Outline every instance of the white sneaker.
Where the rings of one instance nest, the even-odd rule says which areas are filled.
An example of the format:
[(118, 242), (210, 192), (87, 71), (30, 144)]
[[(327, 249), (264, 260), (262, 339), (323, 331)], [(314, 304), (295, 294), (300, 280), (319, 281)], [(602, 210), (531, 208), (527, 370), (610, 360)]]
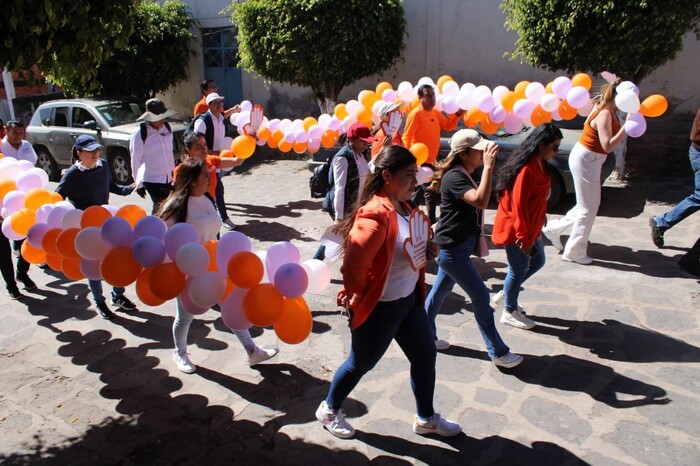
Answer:
[(316, 410), (316, 418), (323, 424), (324, 428), (336, 437), (345, 439), (353, 437), (355, 433), (354, 428), (349, 424), (345, 418), (345, 413), (340, 409), (336, 412), (331, 411), (324, 399)]
[(223, 226), (230, 230), (236, 230), (237, 228), (237, 226), (228, 218), (222, 221)]
[(542, 229), (542, 232), (547, 239), (551, 242), (552, 246), (559, 251), (562, 251), (564, 248), (559, 236), (552, 231), (545, 225)]
[(196, 367), (189, 359), (187, 353), (181, 355), (176, 349), (173, 355), (173, 359), (179, 370), (184, 373), (191, 374), (196, 371)]
[(278, 354), (279, 350), (276, 348), (272, 348), (270, 349), (258, 347), (256, 346), (251, 354), (249, 352), (248, 358), (248, 362), (249, 366), (254, 366), (272, 358)]
[(507, 368), (511, 368), (516, 366), (523, 362), (523, 357), (510, 352), (502, 356), (493, 360), (493, 363), (497, 366)]
[[(504, 307), (504, 299), (505, 297), (504, 290), (499, 291), (499, 292), (492, 296), (490, 303), (495, 313), (495, 309)], [(524, 313), (524, 310), (522, 306), (518, 305), (517, 308), (519, 311)]]
[(426, 422), (419, 421), (418, 415), (414, 416), (413, 431), (418, 435), (434, 434), (446, 437), (450, 437), (458, 435), (462, 430), (461, 426), (456, 422), (445, 419), (437, 412)]
[(450, 343), (445, 340), (437, 339), (434, 341), (435, 343), (436, 350), (440, 351), (444, 351), (450, 348)]
[(593, 259), (587, 256), (582, 257), (584, 258), (575, 259), (565, 255), (562, 255), (562, 260), (575, 263), (582, 265), (588, 265), (592, 263)]
[(531, 329), (536, 326), (535, 322), (528, 318), (523, 312), (518, 310), (513, 312), (509, 312), (504, 309), (501, 316), (500, 321), (501, 323), (510, 325), (517, 328), (524, 329)]

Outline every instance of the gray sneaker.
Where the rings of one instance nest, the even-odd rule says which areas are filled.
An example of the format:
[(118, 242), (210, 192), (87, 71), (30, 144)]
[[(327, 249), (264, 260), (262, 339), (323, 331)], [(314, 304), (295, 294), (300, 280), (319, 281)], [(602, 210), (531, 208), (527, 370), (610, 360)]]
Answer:
[(510, 325), (517, 328), (529, 330), (536, 326), (535, 322), (528, 318), (525, 314), (520, 311), (509, 312), (504, 309), (500, 318), (500, 322), (504, 324)]
[(340, 409), (334, 412), (329, 408), (325, 400), (321, 402), (316, 412), (316, 417), (319, 422), (321, 422), (325, 429), (329, 431), (333, 435), (339, 438), (346, 439), (353, 437), (355, 433), (354, 428), (349, 424), (345, 418), (345, 413)]
[(506, 354), (493, 360), (493, 363), (497, 366), (507, 368), (512, 368), (518, 365), (523, 362), (523, 357), (510, 352)]

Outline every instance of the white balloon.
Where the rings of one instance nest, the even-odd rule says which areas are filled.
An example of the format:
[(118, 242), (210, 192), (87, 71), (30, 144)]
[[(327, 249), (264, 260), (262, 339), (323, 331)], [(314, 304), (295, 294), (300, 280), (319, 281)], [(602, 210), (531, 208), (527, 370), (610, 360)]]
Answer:
[(79, 209), (72, 209), (65, 213), (61, 220), (61, 228), (65, 230), (69, 228), (81, 228), (80, 224), (81, 218), (83, 214), (83, 210)]
[(488, 113), (496, 106), (496, 102), (492, 95), (484, 93), (482, 93), (476, 97), (476, 104), (479, 109), (483, 112)]
[(487, 95), (485, 94), (491, 95), (491, 91), (489, 87), (484, 85), (479, 85), (481, 86), (476, 87), (474, 91), (475, 98), (479, 99), (478, 98), (478, 96), (483, 95)]
[(19, 174), (23, 171), (20, 163), (14, 159), (10, 157), (6, 157), (1, 160), (9, 159), (8, 162), (3, 163), (0, 172), (0, 181), (9, 180), (15, 180)]
[[(449, 114), (451, 114), (456, 113), (459, 109), (459, 107), (454, 96), (446, 96), (443, 101), (442, 103), (443, 109), (443, 111)], [(423, 183), (418, 183), (421, 184)]]
[(398, 97), (397, 91), (395, 91), (392, 89), (387, 89), (382, 92), (381, 100), (382, 100), (386, 102), (391, 102), (395, 101)]
[(530, 82), (526, 87), (525, 91), (525, 95), (528, 100), (536, 105), (540, 103), (543, 99), (546, 93), (545, 87), (541, 83), (537, 82)]
[(246, 100), (245, 100), (240, 103), (240, 105), (241, 111), (245, 111), (249, 112), (252, 111), (253, 105), (250, 101)]
[(629, 81), (621, 81), (616, 88), (616, 91), (618, 94), (627, 91), (631, 91), (638, 95), (639, 95), (639, 88), (633, 82)]
[(328, 129), (332, 119), (332, 116), (328, 114), (324, 113), (319, 116), (318, 121), (318, 126), (319, 126), (323, 129)]
[(460, 89), (459, 90), (459, 85), (454, 81), (448, 81), (443, 84), (442, 89), (442, 93), (446, 95), (454, 97), (455, 96), (456, 96)]
[(292, 125), (292, 121), (288, 119), (282, 119), (279, 124), (278, 129), (284, 133), (288, 132), (290, 130)]
[(359, 101), (355, 100), (349, 100), (346, 104), (346, 109), (349, 115), (355, 115), (355, 116), (359, 113), (364, 109), (364, 106)]
[(268, 129), (272, 132), (273, 132), (279, 128), (280, 124), (280, 120), (278, 119), (273, 119), (269, 121), (268, 125)]
[[(513, 109), (513, 114), (514, 114), (521, 119), (525, 119), (533, 112), (534, 106), (531, 102), (526, 99), (520, 99), (515, 102)], [(508, 119), (505, 120), (508, 121)]]
[(577, 109), (582, 107), (586, 105), (590, 100), (590, 95), (587, 89), (581, 86), (574, 86), (567, 92), (566, 99), (570, 106)]
[(509, 90), (506, 86), (502, 85), (499, 85), (493, 89), (492, 94), (494, 98), (497, 102), (500, 102), (502, 98)]
[(555, 79), (552, 83), (552, 90), (556, 96), (563, 100), (565, 99), (568, 92), (572, 87), (571, 81), (568, 77), (560, 76)]
[(440, 112), (444, 110), (443, 109), (442, 103), (444, 99), (446, 96), (441, 94), (436, 97), (436, 103), (434, 108), (438, 111)]
[(314, 124), (316, 125), (312, 125), (309, 129), (309, 139), (315, 139), (320, 141), (324, 131), (324, 128), (319, 124)]
[(464, 86), (459, 92), (456, 97), (456, 102), (459, 107), (463, 110), (467, 110), (474, 106), (474, 89), (464, 89)]
[(556, 95), (552, 94), (544, 94), (541, 99), (540, 105), (544, 111), (551, 112), (555, 110), (558, 109), (560, 103), (559, 99)]
[(615, 97), (615, 103), (616, 107), (626, 113), (634, 113), (638, 111), (640, 106), (639, 98), (632, 90), (629, 90), (618, 93)]

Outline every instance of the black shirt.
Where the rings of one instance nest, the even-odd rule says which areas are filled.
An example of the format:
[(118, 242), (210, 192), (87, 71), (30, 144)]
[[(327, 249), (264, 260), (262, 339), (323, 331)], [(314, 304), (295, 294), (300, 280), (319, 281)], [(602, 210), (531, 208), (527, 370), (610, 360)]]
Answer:
[(480, 237), (481, 229), (477, 220), (482, 215), (477, 213), (477, 209), (460, 198), (471, 189), (476, 189), (467, 176), (458, 169), (454, 168), (445, 173), (441, 181), (441, 193), (440, 216), (433, 241), (445, 249), (450, 249), (463, 243), (468, 237)]

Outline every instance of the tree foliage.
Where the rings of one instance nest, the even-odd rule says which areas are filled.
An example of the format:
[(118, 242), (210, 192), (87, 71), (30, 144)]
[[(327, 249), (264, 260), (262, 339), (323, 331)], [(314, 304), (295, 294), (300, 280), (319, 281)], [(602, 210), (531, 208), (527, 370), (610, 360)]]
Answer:
[(694, 0), (502, 0), (501, 8), (507, 16), (506, 27), (517, 32), (519, 36), (514, 53), (514, 58), (520, 58), (535, 66), (553, 71), (564, 70), (570, 73), (585, 71), (596, 73), (607, 70), (638, 82), (660, 66), (675, 58), (682, 48), (683, 35), (692, 30), (700, 38), (700, 1)]
[(310, 87), (316, 96), (322, 111), (330, 113), (340, 91), (346, 86), (364, 77), (380, 73), (388, 69), (401, 58), (404, 47), (405, 21), (402, 0), (250, 0), (239, 4), (232, 4), (232, 20), (238, 27), (239, 52), (241, 65), (246, 69), (260, 75), (269, 80)]
[(124, 0), (116, 1), (94, 0), (69, 1), (59, 0), (4, 0), (3, 5), (3, 37), (0, 49), (0, 66), (6, 66), (13, 71), (29, 69), (35, 64), (43, 72), (55, 78), (70, 79), (88, 86), (96, 81), (97, 65), (108, 57), (114, 49), (124, 47), (132, 29), (131, 15), (139, 0)]

